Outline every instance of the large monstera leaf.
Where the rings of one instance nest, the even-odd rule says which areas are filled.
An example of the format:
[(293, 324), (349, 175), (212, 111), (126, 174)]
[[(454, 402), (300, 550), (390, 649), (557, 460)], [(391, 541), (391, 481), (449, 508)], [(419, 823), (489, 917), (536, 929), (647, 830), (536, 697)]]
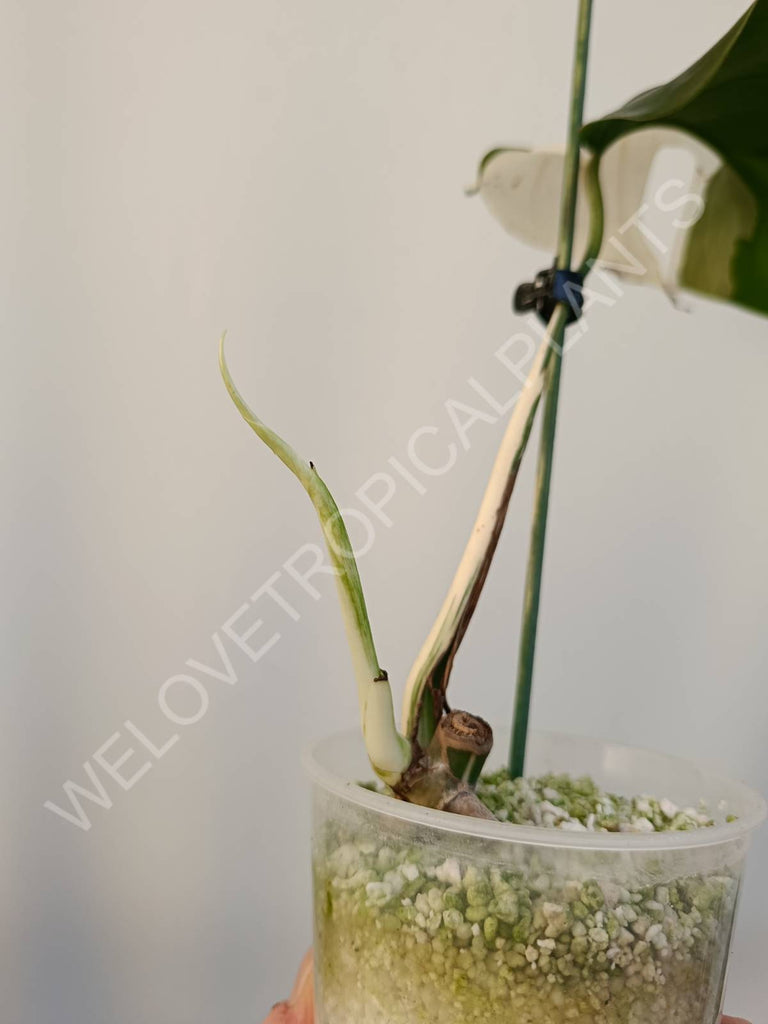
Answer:
[[(631, 259), (626, 276), (674, 289), (684, 287), (768, 314), (768, 117), (765, 112), (768, 95), (768, 0), (756, 0), (729, 32), (693, 66), (671, 82), (643, 93), (615, 112), (582, 128), (582, 145), (601, 161), (600, 174), (606, 213), (606, 242), (602, 257), (611, 266), (610, 240), (620, 238), (624, 255)], [(491, 152), (481, 161), (477, 189), (495, 215), (510, 232), (533, 244), (553, 251), (558, 191), (563, 161), (560, 154), (501, 149)], [(627, 233), (622, 227), (642, 208), (655, 153), (669, 146), (687, 149), (695, 156), (686, 195), (700, 196), (698, 219), (682, 217), (675, 252), (663, 265), (643, 232)], [(588, 215), (582, 208), (577, 221), (577, 236), (584, 233)]]
[(709, 146), (723, 162), (707, 184), (703, 216), (690, 231), (680, 270), (680, 284), (768, 313), (768, 116), (765, 109), (768, 96), (768, 0), (757, 0), (739, 21), (706, 55), (672, 82), (642, 94), (614, 113), (583, 128), (584, 145), (599, 153), (627, 134), (653, 125), (683, 130)]

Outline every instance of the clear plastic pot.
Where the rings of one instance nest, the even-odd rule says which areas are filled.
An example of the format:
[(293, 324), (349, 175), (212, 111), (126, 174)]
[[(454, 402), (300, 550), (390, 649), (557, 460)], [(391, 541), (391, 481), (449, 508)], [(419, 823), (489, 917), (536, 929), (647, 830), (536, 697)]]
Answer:
[(313, 856), (318, 1024), (665, 1024), (716, 1024), (722, 1007), (728, 958), (744, 860), (752, 831), (765, 819), (764, 799), (748, 788), (681, 759), (574, 737), (541, 733), (531, 739), (529, 773), (563, 772), (590, 776), (608, 791), (631, 796), (646, 794), (695, 808), (703, 798), (717, 825), (694, 831), (645, 834), (568, 832), (471, 819), (406, 804), (363, 788), (358, 782), (372, 777), (361, 739), (345, 733), (318, 743), (306, 758), (313, 785)]

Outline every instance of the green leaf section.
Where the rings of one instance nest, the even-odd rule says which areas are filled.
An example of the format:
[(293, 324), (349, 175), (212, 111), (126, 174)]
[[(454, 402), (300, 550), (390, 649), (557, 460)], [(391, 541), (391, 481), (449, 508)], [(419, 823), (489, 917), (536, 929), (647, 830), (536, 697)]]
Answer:
[[(753, 194), (744, 183), (742, 178), (725, 163), (711, 178), (706, 189), (704, 213), (688, 232), (685, 252), (680, 270), (679, 283), (686, 288), (727, 299), (732, 297), (732, 278), (734, 274), (734, 259), (743, 258), (744, 248), (740, 244), (753, 238), (757, 221), (757, 205)], [(749, 277), (750, 262), (743, 268), (735, 267), (735, 279)], [(750, 246), (746, 246), (747, 258)]]
[(722, 158), (725, 170), (712, 178), (707, 192), (705, 214), (690, 234), (681, 272), (681, 285), (720, 297), (760, 312), (768, 313), (768, 77), (768, 0), (756, 0), (729, 32), (695, 64), (671, 82), (640, 94), (615, 112), (582, 128), (582, 144), (600, 154), (625, 134), (654, 126), (677, 129), (700, 139)]

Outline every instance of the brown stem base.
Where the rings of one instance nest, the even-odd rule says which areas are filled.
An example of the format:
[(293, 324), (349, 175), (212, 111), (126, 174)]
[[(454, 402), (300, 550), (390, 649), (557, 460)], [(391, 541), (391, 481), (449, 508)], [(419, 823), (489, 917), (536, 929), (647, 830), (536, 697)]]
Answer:
[(393, 791), (398, 798), (408, 802), (466, 816), (495, 820), (495, 816), (479, 799), (469, 785), (456, 779), (444, 763), (432, 761), (427, 755), (421, 755), (412, 765)]

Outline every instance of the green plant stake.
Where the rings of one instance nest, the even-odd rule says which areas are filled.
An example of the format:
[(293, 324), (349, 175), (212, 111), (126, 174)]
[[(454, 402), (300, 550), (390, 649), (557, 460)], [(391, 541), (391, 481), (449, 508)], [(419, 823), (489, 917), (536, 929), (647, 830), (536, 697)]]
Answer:
[[(524, 775), (545, 540), (558, 404), (568, 306), (561, 302), (553, 315), (552, 343), (553, 347), (545, 388), (544, 408), (536, 482), (532, 531), (526, 580), (519, 654), (514, 718), (509, 761), (510, 774), (515, 777)], [(580, 161), (579, 139), (582, 125), (592, 7), (592, 0), (580, 0), (572, 81), (571, 103), (560, 214), (559, 238), (557, 250), (557, 269), (571, 270)]]

